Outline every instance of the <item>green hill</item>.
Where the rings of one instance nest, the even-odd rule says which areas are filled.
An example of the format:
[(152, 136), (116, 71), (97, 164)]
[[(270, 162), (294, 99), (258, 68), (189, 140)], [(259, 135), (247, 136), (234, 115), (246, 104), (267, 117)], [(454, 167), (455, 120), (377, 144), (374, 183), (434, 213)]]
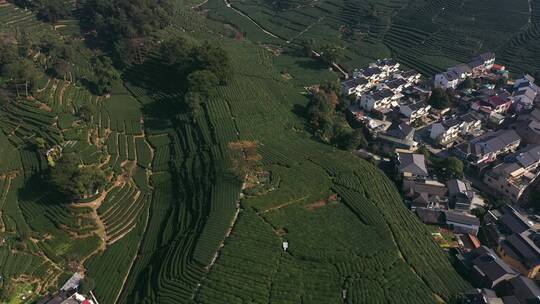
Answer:
[[(76, 52), (70, 79), (57, 79), (40, 74), (34, 94), (1, 107), (0, 118), (2, 152), (10, 160), (0, 162), (0, 235), (8, 241), (0, 249), (1, 275), (15, 285), (32, 284), (38, 293), (56, 289), (75, 270), (82, 269), (96, 282), (95, 293), (101, 303), (396, 303), (435, 303), (448, 300), (469, 286), (453, 269), (446, 254), (435, 244), (427, 230), (404, 205), (394, 185), (376, 167), (347, 153), (315, 141), (307, 131), (302, 113), (309, 100), (303, 87), (337, 77), (309, 59), (284, 54), (277, 56), (255, 40), (231, 37), (231, 25), (209, 20), (192, 11), (189, 3), (182, 3), (173, 24), (157, 34), (161, 37), (182, 36), (198, 44), (208, 40), (223, 47), (231, 57), (232, 76), (205, 105), (202, 113), (194, 121), (188, 114), (174, 112), (183, 92), (163, 87), (165, 78), (158, 53), (150, 52), (144, 63), (128, 68), (109, 96), (94, 96), (84, 85), (83, 79), (91, 79), (91, 53), (82, 40), (71, 39), (72, 31), (55, 30), (9, 4), (0, 6), (0, 18), (9, 18), (0, 31), (23, 36), (21, 24), (29, 24), (29, 38), (69, 44)], [(43, 150), (35, 147), (41, 137), (48, 147), (60, 144), (65, 152), (75, 151), (85, 165), (98, 165), (113, 176), (107, 191), (94, 198), (74, 204), (65, 201), (46, 185), (47, 161)], [(229, 143), (240, 140), (255, 141), (262, 158), (260, 191), (240, 196), (242, 184), (230, 171)], [(77, 116), (83, 106), (91, 111), (91, 119), (85, 122)], [(41, 69), (46, 55), (35, 53), (35, 65)], [(281, 248), (284, 240), (290, 245), (286, 252)]]

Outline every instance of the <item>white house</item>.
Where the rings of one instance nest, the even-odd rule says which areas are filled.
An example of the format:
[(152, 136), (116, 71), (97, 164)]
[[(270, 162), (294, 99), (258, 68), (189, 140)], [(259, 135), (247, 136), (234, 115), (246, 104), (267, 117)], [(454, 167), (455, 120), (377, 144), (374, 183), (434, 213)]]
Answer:
[(400, 72), (395, 74), (394, 77), (395, 78), (399, 78), (404, 79), (407, 83), (406, 87), (407, 86), (408, 86), (418, 83), (421, 77), (421, 74), (414, 70), (407, 70), (409, 71)]
[(369, 90), (371, 86), (368, 80), (363, 77), (357, 77), (342, 82), (341, 84), (342, 90), (342, 94), (346, 96), (348, 96), (354, 94), (359, 95)]
[(365, 94), (361, 96), (360, 101), (360, 106), (364, 109), (368, 111), (387, 109), (391, 108), (393, 103), (397, 96), (391, 90), (387, 89), (383, 89), (370, 94)]
[(537, 177), (539, 173), (537, 169), (540, 164), (540, 145), (531, 145), (517, 152), (515, 157), (510, 157), (508, 162), (497, 165), (484, 176), (484, 182), (491, 187), (514, 202), (518, 201), (529, 185), (531, 185)]
[(441, 145), (446, 146), (452, 143), (459, 137), (461, 129), (464, 127), (465, 123), (464, 121), (457, 117), (451, 118), (438, 123), (432, 124), (430, 132), (430, 138), (436, 142)]
[(417, 102), (409, 103), (400, 105), (400, 113), (402, 114), (409, 119), (410, 122), (414, 121), (419, 118), (422, 117), (427, 116), (431, 107), (430, 105), (423, 101), (419, 101)]
[(398, 93), (402, 91), (407, 84), (407, 83), (408, 82), (403, 79), (397, 78), (399, 79), (393, 79), (382, 82), (377, 85), (377, 89), (380, 90), (384, 89), (388, 89), (395, 93)]
[(529, 110), (533, 108), (534, 102), (537, 97), (537, 93), (533, 88), (526, 86), (528, 87), (523, 87), (513, 93), (513, 96), (515, 108), (517, 112), (519, 112), (523, 110)]
[(382, 70), (388, 75), (389, 75), (398, 71), (399, 71), (400, 64), (394, 60), (390, 58), (386, 58), (384, 59), (380, 59), (378, 60), (373, 64), (371, 66), (380, 68)]
[(491, 52), (487, 52), (481, 54), (476, 57), (473, 58), (468, 64), (468, 65), (471, 69), (473, 74), (476, 75), (484, 73), (486, 71), (490, 70), (493, 66), (495, 62), (495, 54)]
[(388, 73), (382, 70), (378, 67), (368, 67), (368, 68), (361, 70), (360, 69), (361, 76), (365, 78), (371, 82), (375, 83), (387, 77)]
[(461, 80), (461, 78), (454, 72), (447, 72), (449, 71), (441, 73), (435, 75), (434, 84), (435, 87), (438, 88), (446, 89), (451, 88), (456, 89), (459, 84)]
[(453, 74), (458, 76), (461, 80), (463, 80), (468, 77), (471, 77), (472, 75), (472, 71), (470, 67), (468, 65), (464, 64), (460, 64), (453, 67), (448, 68), (447, 71), (449, 73), (453, 73)]

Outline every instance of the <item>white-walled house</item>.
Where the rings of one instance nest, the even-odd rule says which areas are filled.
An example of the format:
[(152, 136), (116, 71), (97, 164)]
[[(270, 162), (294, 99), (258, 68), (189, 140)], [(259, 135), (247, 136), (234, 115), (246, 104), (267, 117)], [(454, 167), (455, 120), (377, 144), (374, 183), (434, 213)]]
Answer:
[(537, 93), (533, 88), (529, 87), (523, 87), (513, 93), (513, 96), (515, 108), (517, 112), (519, 112), (523, 110), (529, 110), (533, 108), (534, 102), (537, 97)]
[(447, 89), (451, 88), (456, 89), (459, 84), (461, 80), (461, 79), (458, 75), (453, 72), (445, 72), (437, 74), (436, 73), (434, 80), (434, 84), (435, 88), (438, 88)]
[(395, 100), (397, 96), (391, 90), (387, 89), (383, 89), (370, 94), (365, 94), (361, 96), (360, 101), (360, 106), (367, 111), (379, 110), (384, 109), (388, 109), (392, 107), (392, 104)]
[(410, 122), (414, 121), (417, 119), (428, 115), (431, 108), (431, 106), (425, 102), (423, 101), (419, 101), (415, 102), (402, 104), (400, 106), (400, 113), (409, 119)]
[(403, 91), (408, 82), (403, 79), (397, 78), (399, 79), (393, 79), (382, 82), (377, 85), (377, 89), (380, 90), (384, 89), (388, 89), (395, 93), (399, 93), (399, 92)]
[(367, 91), (371, 88), (371, 86), (368, 80), (362, 77), (356, 77), (358, 78), (353, 78), (342, 82), (341, 84), (342, 90), (342, 94), (346, 96), (352, 95), (354, 94), (359, 95)]
[(471, 69), (474, 75), (478, 75), (490, 70), (493, 66), (495, 63), (495, 54), (491, 52), (487, 52), (479, 55), (473, 58), (468, 64), (468, 65)]
[(530, 145), (517, 152), (515, 157), (511, 157), (509, 162), (502, 163), (496, 166), (484, 176), (484, 182), (488, 185), (514, 202), (518, 201), (529, 185), (533, 183), (539, 174), (538, 169), (540, 162), (540, 145)]
[(432, 124), (430, 132), (430, 138), (435, 141), (439, 144), (445, 146), (455, 141), (460, 135), (460, 131), (463, 127), (465, 123), (461, 119), (457, 118), (451, 118), (438, 123)]
[(394, 78), (399, 78), (403, 79), (407, 82), (407, 86), (409, 86), (418, 83), (421, 77), (421, 74), (414, 70), (407, 70), (409, 71), (400, 72), (394, 75)]
[(472, 71), (470, 67), (468, 65), (464, 64), (460, 64), (453, 67), (448, 68), (447, 71), (448, 73), (452, 73), (462, 80), (466, 79), (467, 77), (471, 77), (472, 75)]
[(394, 73), (398, 71), (399, 71), (400, 64), (396, 61), (390, 58), (386, 58), (384, 59), (380, 59), (371, 65), (373, 67), (377, 67), (384, 71), (387, 75)]

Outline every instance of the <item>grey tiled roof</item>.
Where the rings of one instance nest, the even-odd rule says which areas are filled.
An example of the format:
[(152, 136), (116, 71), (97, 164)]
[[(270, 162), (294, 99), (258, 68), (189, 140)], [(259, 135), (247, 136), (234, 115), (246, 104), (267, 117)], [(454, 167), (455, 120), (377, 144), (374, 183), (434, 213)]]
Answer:
[(423, 154), (403, 153), (399, 153), (399, 160), (400, 164), (399, 167), (400, 172), (409, 172), (413, 174), (418, 175), (427, 176), (428, 172), (425, 163), (425, 158)]

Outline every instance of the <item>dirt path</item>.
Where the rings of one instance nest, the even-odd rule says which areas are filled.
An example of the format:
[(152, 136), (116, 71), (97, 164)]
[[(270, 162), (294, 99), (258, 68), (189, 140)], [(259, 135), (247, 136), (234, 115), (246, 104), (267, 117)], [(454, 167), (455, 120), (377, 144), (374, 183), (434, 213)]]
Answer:
[(277, 206), (272, 207), (263, 211), (256, 213), (259, 215), (263, 214), (280, 209), (288, 206), (298, 202), (306, 199), (307, 197), (308, 199), (308, 195), (307, 195), (300, 198), (284, 203)]
[(0, 198), (0, 232), (5, 232), (5, 225), (3, 221), (3, 212), (2, 212), (4, 205), (6, 202), (7, 196), (11, 187), (11, 178), (6, 178), (4, 189), (2, 189), (2, 195)]
[(263, 27), (257, 22), (249, 16), (244, 13), (241, 11), (233, 7), (229, 0), (224, 0), (226, 7), (230, 8), (236, 12), (238, 14), (246, 18), (252, 22), (254, 24), (262, 31), (266, 34), (274, 38), (275, 38), (286, 41), (288, 43), (287, 39), (282, 38), (271, 32), (267, 30)]
[[(144, 237), (139, 240), (139, 245), (137, 249), (137, 254), (135, 254), (131, 262), (128, 270), (122, 281), (122, 283), (121, 287), (118, 292), (113, 303), (117, 303), (118, 300), (120, 296), (124, 290), (125, 285), (135, 262), (139, 256), (142, 242), (143, 242), (144, 238)], [(145, 234), (148, 228), (148, 227), (150, 215), (150, 211), (146, 212), (146, 217), (143, 231), (144, 231)], [(149, 202), (147, 209), (148, 207), (149, 209), (152, 202), (150, 199), (150, 204)]]

